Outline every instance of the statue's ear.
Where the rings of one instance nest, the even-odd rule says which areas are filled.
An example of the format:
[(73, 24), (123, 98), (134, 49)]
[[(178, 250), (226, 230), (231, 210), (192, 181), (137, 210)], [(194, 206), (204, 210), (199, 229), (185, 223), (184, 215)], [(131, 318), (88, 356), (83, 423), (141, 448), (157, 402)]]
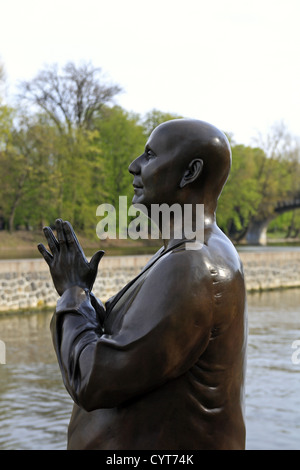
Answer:
[(188, 167), (183, 176), (180, 182), (180, 188), (182, 188), (188, 184), (194, 182), (198, 177), (201, 173), (203, 166), (203, 160), (201, 159), (194, 159), (189, 163)]

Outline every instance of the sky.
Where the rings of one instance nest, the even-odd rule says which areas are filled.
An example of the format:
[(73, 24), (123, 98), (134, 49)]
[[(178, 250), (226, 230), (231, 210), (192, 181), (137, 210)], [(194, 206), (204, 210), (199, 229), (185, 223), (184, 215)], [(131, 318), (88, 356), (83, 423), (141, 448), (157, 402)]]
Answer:
[(124, 90), (115, 101), (125, 109), (143, 115), (153, 109), (210, 122), (224, 131), (232, 134), (235, 142), (249, 145), (260, 134), (267, 134), (274, 123), (283, 122), (293, 136), (300, 136), (300, 0), (150, 0), (0, 0), (0, 60), (4, 66), (6, 74), (6, 99), (11, 101), (19, 81), (32, 79), (44, 66), (56, 63), (62, 66), (69, 61), (79, 62), (90, 62), (96, 67), (101, 67), (110, 82), (119, 84)]

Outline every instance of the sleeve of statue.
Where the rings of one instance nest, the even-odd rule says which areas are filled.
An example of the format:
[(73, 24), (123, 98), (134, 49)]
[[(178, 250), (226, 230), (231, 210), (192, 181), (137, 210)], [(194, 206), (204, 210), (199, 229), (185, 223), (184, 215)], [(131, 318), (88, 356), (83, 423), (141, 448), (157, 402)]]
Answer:
[(65, 291), (58, 301), (56, 310), (51, 322), (50, 327), (52, 335), (53, 343), (65, 386), (72, 398), (76, 403), (76, 386), (80, 372), (78, 368), (78, 364), (81, 353), (87, 346), (96, 342), (103, 332), (102, 325), (105, 315), (105, 309), (103, 305), (92, 293), (79, 287), (75, 286)]

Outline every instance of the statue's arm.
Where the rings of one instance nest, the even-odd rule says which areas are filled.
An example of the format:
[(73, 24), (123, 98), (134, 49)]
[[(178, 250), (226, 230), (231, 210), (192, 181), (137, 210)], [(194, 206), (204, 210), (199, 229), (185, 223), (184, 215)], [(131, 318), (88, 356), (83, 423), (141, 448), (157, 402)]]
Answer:
[(183, 272), (175, 257), (173, 263), (170, 256), (168, 261), (160, 263), (142, 285), (138, 294), (125, 313), (121, 327), (109, 335), (100, 331), (96, 313), (92, 305), (89, 292), (76, 287), (69, 289), (60, 300), (51, 327), (55, 346), (65, 385), (75, 402), (80, 406), (89, 411), (99, 408), (115, 407), (130, 399), (134, 398), (175, 378), (187, 371), (196, 361), (207, 346), (212, 326), (212, 315), (209, 288), (199, 275), (189, 271)]

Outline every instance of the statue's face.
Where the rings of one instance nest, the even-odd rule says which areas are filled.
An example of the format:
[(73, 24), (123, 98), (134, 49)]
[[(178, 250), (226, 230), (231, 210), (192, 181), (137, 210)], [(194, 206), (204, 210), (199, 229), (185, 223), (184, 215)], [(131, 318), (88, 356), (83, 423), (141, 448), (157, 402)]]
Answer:
[(172, 130), (166, 126), (163, 130), (158, 128), (154, 130), (146, 144), (144, 153), (131, 163), (129, 170), (134, 176), (133, 184), (134, 192), (133, 203), (143, 204), (149, 209), (151, 204), (159, 204), (166, 203), (171, 205), (177, 201), (176, 197), (179, 190), (179, 185), (183, 172), (183, 164), (178, 157), (180, 153), (181, 147), (177, 141), (177, 137)]
[[(215, 204), (230, 169), (230, 147), (223, 133), (213, 126), (202, 121), (194, 120), (176, 119), (160, 125), (153, 131), (146, 144), (144, 153), (131, 163), (129, 170), (134, 176), (133, 184), (134, 190), (133, 204), (144, 204), (149, 211), (151, 204), (161, 204), (165, 203), (170, 206), (175, 203), (183, 204), (190, 203), (194, 196), (193, 191), (194, 186), (188, 185), (201, 175), (201, 180), (199, 179), (197, 185), (197, 197), (201, 198), (201, 203), (205, 198)], [(189, 166), (197, 160), (201, 160), (201, 168), (197, 170), (197, 166)]]

